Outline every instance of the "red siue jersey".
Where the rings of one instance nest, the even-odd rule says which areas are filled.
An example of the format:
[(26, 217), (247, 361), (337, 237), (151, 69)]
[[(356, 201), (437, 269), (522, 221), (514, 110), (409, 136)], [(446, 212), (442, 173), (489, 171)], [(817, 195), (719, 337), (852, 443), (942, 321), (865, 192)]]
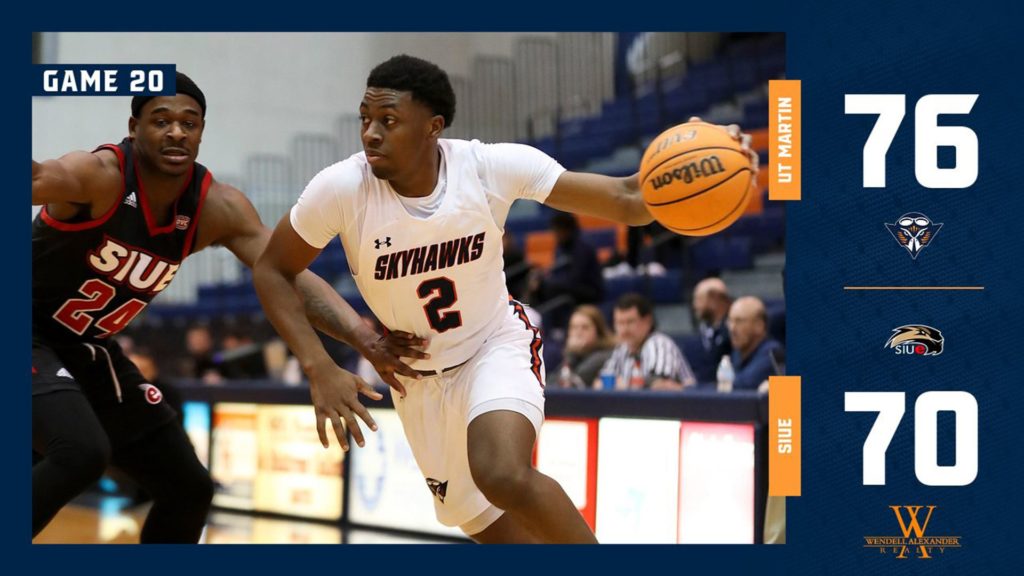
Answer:
[(133, 157), (131, 140), (127, 138), (117, 145), (109, 144), (98, 147), (116, 152), (120, 164), (123, 183), (121, 198), (101, 217), (59, 222), (48, 214), (45, 205), (34, 221), (32, 233), (33, 269), (32, 299), (34, 328), (53, 341), (93, 341), (106, 338), (121, 331), (170, 283), (182, 262), (192, 252), (202, 206), (213, 175), (200, 164), (194, 163), (189, 179), (177, 199), (168, 222), (159, 223), (151, 213), (138, 171), (137, 159)]

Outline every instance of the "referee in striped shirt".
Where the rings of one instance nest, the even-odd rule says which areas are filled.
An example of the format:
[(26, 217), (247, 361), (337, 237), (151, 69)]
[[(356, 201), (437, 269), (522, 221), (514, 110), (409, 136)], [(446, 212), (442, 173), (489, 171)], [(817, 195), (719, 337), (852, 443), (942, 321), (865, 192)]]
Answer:
[[(664, 334), (656, 331), (652, 303), (640, 294), (630, 293), (622, 296), (617, 302), (614, 309), (614, 327), (618, 344), (603, 368), (602, 373), (612, 372), (615, 376), (615, 390), (630, 389), (677, 390), (697, 384), (691, 369), (680, 350), (673, 340)], [(601, 388), (601, 383), (599, 378), (595, 383), (595, 388)]]

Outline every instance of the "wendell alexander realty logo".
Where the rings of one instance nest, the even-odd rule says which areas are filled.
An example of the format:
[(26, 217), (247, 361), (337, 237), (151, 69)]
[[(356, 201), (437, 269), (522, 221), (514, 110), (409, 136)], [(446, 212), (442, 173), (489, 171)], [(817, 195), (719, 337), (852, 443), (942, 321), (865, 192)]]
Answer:
[(894, 349), (896, 355), (912, 355), (935, 356), (941, 354), (943, 350), (943, 335), (938, 329), (924, 325), (905, 325), (893, 329), (892, 334), (883, 347)]
[(913, 557), (920, 559), (931, 559), (936, 552), (944, 554), (947, 548), (960, 548), (961, 536), (937, 535), (927, 533), (928, 527), (937, 506), (903, 505), (888, 507), (895, 514), (901, 535), (889, 536), (865, 536), (864, 548), (877, 548), (881, 554), (893, 554), (898, 560)]
[(917, 256), (925, 247), (929, 246), (943, 225), (942, 223), (934, 223), (924, 213), (910, 212), (902, 216), (894, 223), (885, 223), (885, 225), (896, 241), (908, 251), (912, 258), (916, 260)]

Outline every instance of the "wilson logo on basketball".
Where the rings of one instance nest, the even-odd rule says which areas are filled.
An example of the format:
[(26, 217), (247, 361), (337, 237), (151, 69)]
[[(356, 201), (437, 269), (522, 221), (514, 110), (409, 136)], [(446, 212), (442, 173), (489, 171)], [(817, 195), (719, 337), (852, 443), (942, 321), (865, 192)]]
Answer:
[(154, 385), (148, 383), (144, 383), (137, 386), (142, 390), (147, 402), (153, 405), (159, 404), (162, 400), (162, 392)]
[(665, 186), (671, 184), (673, 180), (680, 180), (688, 184), (692, 183), (695, 179), (709, 177), (724, 172), (725, 168), (720, 158), (716, 155), (711, 155), (702, 159), (684, 164), (653, 178), (652, 183), (656, 191)]

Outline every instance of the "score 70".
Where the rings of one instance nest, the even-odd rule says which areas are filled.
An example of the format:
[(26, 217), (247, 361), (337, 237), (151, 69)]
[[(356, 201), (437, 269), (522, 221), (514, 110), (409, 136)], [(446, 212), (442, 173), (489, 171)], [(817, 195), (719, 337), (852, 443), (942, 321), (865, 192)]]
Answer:
[[(963, 486), (971, 484), (977, 476), (978, 460), (978, 406), (974, 395), (964, 391), (930, 391), (920, 395), (915, 404), (915, 473), (921, 483), (930, 486)], [(878, 416), (863, 445), (863, 485), (885, 485), (885, 453), (905, 413), (905, 392), (845, 392), (845, 412), (878, 412)], [(956, 417), (955, 436), (956, 463), (951, 466), (939, 466), (937, 460), (937, 416), (939, 411), (953, 411)]]
[[(918, 183), (927, 188), (967, 188), (975, 183), (978, 173), (978, 137), (971, 129), (963, 126), (941, 126), (937, 123), (939, 114), (969, 114), (979, 94), (932, 94), (920, 97), (915, 108), (915, 173)], [(906, 98), (904, 94), (845, 94), (845, 114), (878, 114), (878, 119), (865, 144), (863, 151), (863, 188), (884, 188), (886, 184), (886, 172), (885, 157), (905, 114)], [(955, 168), (938, 168), (938, 148), (943, 146), (955, 148), (956, 154)]]

